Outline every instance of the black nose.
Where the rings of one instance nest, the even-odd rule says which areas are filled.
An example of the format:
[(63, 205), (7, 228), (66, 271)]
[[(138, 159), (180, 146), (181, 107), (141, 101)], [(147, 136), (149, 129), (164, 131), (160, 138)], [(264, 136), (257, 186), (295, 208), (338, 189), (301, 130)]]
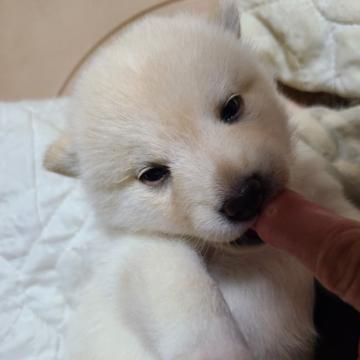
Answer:
[(253, 176), (243, 181), (241, 185), (236, 194), (225, 201), (220, 211), (229, 220), (233, 222), (247, 221), (255, 217), (260, 211), (264, 201), (266, 189), (263, 179), (257, 176)]

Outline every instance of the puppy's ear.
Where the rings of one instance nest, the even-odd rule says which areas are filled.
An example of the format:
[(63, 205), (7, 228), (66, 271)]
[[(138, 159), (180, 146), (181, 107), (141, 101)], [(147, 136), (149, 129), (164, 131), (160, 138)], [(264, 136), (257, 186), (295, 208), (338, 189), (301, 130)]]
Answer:
[(47, 170), (67, 176), (72, 177), (77, 177), (79, 174), (79, 167), (77, 155), (75, 150), (74, 145), (70, 137), (66, 134), (65, 134), (52, 144), (49, 147), (45, 155), (44, 160), (44, 166)]
[(219, 0), (217, 8), (214, 14), (214, 20), (221, 26), (227, 30), (233, 33), (236, 37), (240, 38), (241, 32), (240, 20), (240, 16), (238, 8), (235, 1), (231, 0)]

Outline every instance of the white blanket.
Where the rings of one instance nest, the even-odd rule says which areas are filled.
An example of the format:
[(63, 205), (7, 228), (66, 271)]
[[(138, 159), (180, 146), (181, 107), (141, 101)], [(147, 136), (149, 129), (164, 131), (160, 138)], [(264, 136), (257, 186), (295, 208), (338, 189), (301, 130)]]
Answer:
[(0, 294), (0, 360), (46, 360), (61, 359), (63, 351), (63, 328), (72, 306), (72, 297), (88, 273), (87, 264), (88, 243), (97, 234), (93, 226), (91, 213), (83, 198), (83, 193), (77, 181), (47, 172), (42, 168), (42, 158), (46, 145), (58, 134), (64, 123), (64, 117), (67, 100), (62, 99), (53, 101), (0, 104)]
[(252, 42), (267, 63), (271, 65), (277, 74), (277, 78), (287, 84), (299, 89), (311, 91), (325, 91), (352, 98), (360, 98), (360, 0), (238, 0), (238, 5), (242, 16), (241, 23), (244, 38)]

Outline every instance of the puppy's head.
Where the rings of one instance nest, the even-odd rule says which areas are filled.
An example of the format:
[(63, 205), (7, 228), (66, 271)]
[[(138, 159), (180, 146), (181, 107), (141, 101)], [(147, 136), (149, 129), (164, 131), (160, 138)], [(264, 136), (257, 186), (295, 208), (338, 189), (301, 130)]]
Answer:
[(101, 51), (83, 73), (77, 84), (72, 101), (71, 119), (68, 134), (49, 149), (45, 166), (58, 172), (80, 176), (99, 215), (109, 227), (126, 231), (164, 233), (194, 237), (213, 242), (229, 242), (239, 237), (249, 226), (268, 197), (286, 182), (290, 148), (288, 130), (284, 112), (278, 102), (272, 81), (267, 77), (250, 50), (239, 38), (239, 17), (233, 7), (225, 5), (216, 23), (184, 15), (171, 18), (149, 18), (135, 25)]

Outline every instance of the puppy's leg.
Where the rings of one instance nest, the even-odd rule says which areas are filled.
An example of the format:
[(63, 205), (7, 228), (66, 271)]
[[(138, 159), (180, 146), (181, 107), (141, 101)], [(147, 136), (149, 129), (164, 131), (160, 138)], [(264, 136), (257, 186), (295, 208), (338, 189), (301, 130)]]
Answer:
[[(99, 268), (99, 273), (86, 300), (85, 313), (77, 323), (85, 327), (83, 332), (89, 334), (89, 329), (94, 329), (84, 346), (100, 354), (87, 359), (165, 359), (244, 360), (250, 359), (243, 339), (216, 284), (208, 274), (203, 263), (194, 250), (184, 244), (170, 239), (129, 237), (120, 240), (110, 251), (103, 264)], [(115, 356), (109, 357), (110, 352)], [(85, 319), (85, 324), (80, 323)]]
[(255, 359), (260, 360), (311, 360), (312, 344), (315, 338), (315, 332), (312, 319), (314, 293), (312, 276), (301, 265), (284, 253), (267, 246), (262, 248), (257, 251), (240, 253), (237, 257), (232, 254), (220, 254), (214, 266), (210, 266), (210, 271), (214, 279), (216, 279), (233, 316), (246, 339), (248, 347)]
[(159, 354), (161, 359), (228, 359), (249, 359), (241, 335), (217, 286), (207, 272), (203, 263), (195, 251), (183, 243), (172, 241), (168, 239), (147, 239), (141, 245), (137, 242), (122, 269), (122, 277), (127, 279), (127, 284), (123, 283), (121, 302), (123, 306), (123, 314), (127, 321), (141, 337), (154, 347)]

